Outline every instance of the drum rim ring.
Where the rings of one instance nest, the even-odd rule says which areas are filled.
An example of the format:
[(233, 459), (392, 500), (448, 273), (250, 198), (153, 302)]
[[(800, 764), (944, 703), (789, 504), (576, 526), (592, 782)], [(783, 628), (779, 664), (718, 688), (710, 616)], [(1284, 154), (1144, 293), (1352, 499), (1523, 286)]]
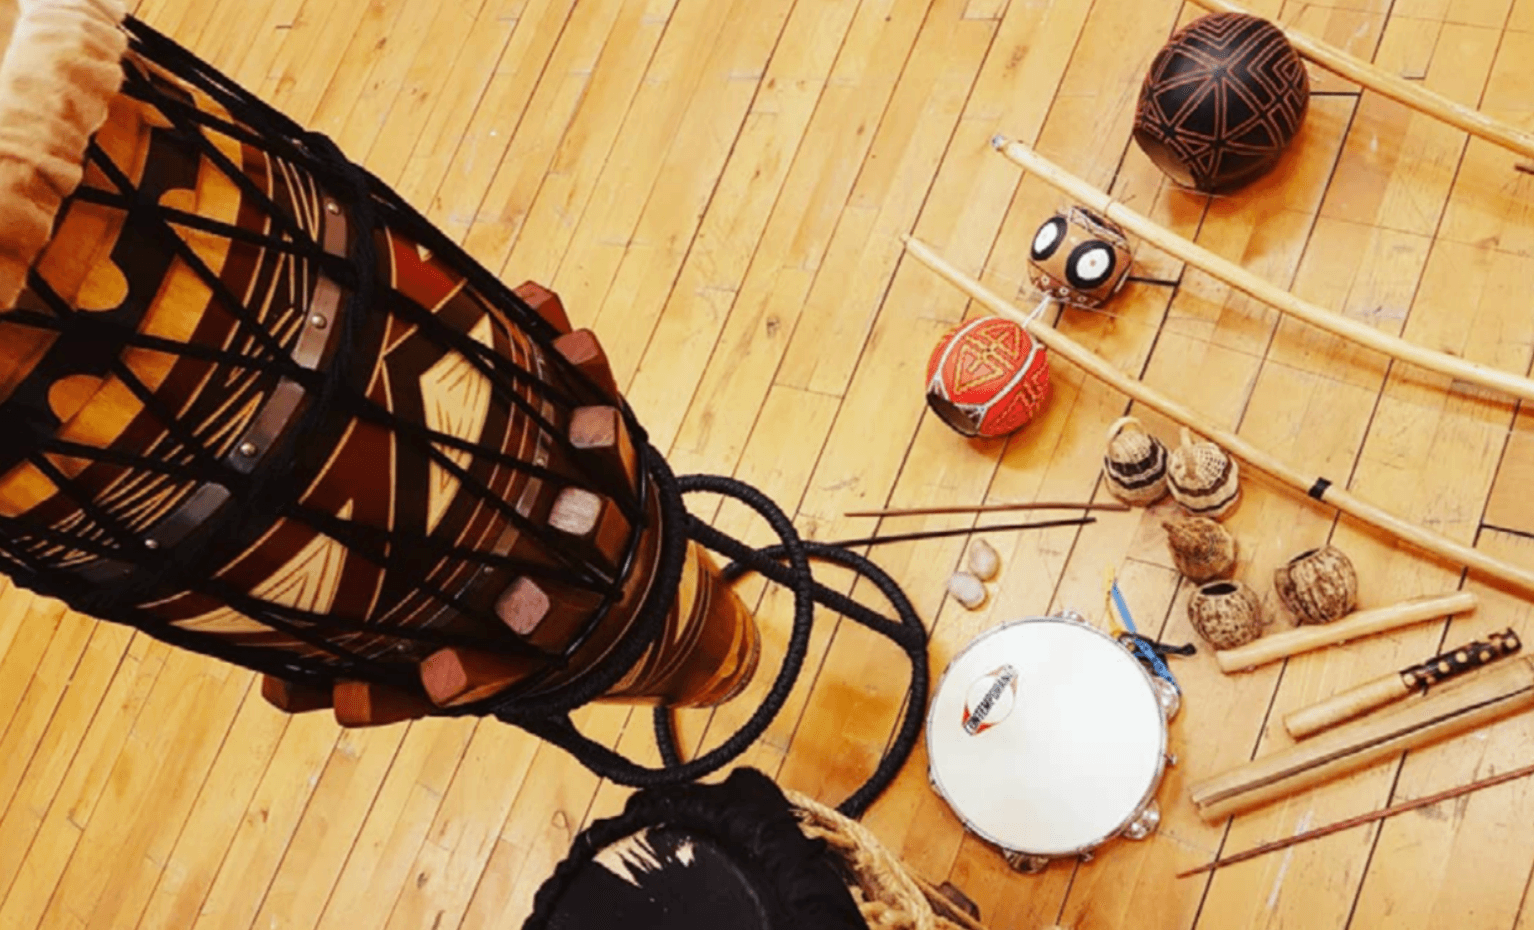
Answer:
[(1002, 841), (976, 823), (957, 806), (950, 791), (945, 789), (933, 763), (934, 747), (932, 743), (933, 721), (939, 696), (948, 682), (950, 673), (961, 658), (994, 635), (1020, 625), (1040, 623), (1055, 623), (1087, 631), (1123, 650), (1123, 644), (1087, 622), (1060, 615), (1032, 615), (1007, 620), (982, 632), (970, 640), (950, 661), (934, 687), (925, 717), (929, 783), (967, 830), (1006, 854), (1047, 859), (1058, 859), (1084, 856), (1123, 834), (1157, 798), (1168, 762), (1169, 722), (1164, 708), (1156, 693), (1152, 677), (1132, 654), (1125, 650), (1132, 666), (1141, 676), (1161, 721), (1154, 773), (1146, 790), (1132, 810), (1105, 835), (1081, 846), (1062, 852), (1041, 852), (1020, 848)]

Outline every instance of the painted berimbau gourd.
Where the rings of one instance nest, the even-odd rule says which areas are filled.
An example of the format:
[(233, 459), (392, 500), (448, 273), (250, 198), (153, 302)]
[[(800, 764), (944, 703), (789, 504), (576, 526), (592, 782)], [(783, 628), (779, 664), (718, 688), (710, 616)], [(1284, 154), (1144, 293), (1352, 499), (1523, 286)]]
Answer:
[(1126, 234), (1117, 224), (1084, 207), (1075, 206), (1056, 213), (1039, 227), (1031, 244), (1029, 255), (1030, 280), (1042, 293), (1069, 305), (1092, 309), (1100, 307), (1122, 287), (1134, 259)]
[(1018, 322), (998, 317), (987, 317), (966, 321), (945, 334), (931, 354), (927, 369), (926, 399), (930, 408), (943, 422), (963, 436), (978, 438), (997, 438), (1019, 430), (1039, 414), (1051, 393), (1047, 351)]
[(1155, 57), (1142, 87), (1134, 124), (1134, 138), (1150, 159), (1176, 182), (1209, 193), (1230, 193), (1272, 170), (1298, 131), (1308, 108), (1309, 84), (1304, 64), (1282, 31), (1267, 20), (1241, 13), (1218, 13), (1196, 20), (1175, 35)]

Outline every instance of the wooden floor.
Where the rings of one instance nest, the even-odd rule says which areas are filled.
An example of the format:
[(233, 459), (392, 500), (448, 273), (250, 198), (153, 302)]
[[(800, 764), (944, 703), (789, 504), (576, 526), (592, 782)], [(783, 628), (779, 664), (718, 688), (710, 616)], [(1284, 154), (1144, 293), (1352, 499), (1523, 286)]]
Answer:
[[(1191, 9), (1167, 0), (144, 0), (138, 13), (367, 164), (512, 284), (533, 278), (560, 291), (576, 323), (597, 329), (636, 411), (676, 470), (731, 473), (765, 488), (813, 539), (972, 524), (971, 518), (846, 519), (855, 507), (1100, 498), (1098, 464), (1105, 430), (1129, 402), (1061, 362), (1047, 414), (1009, 442), (966, 443), (924, 412), (922, 369), (939, 334), (976, 309), (900, 252), (899, 235), (913, 230), (959, 264), (1026, 303), (1026, 249), (1037, 225), (1062, 199), (988, 150), (995, 132), (1018, 137), (1171, 227), (1304, 297), (1429, 346), (1523, 373), (1534, 354), (1534, 177), (1513, 172), (1514, 156), (1320, 73), (1305, 130), (1278, 172), (1237, 196), (1213, 201), (1171, 188), (1129, 140), (1135, 94), (1152, 54)], [(501, 724), (446, 720), (343, 732), (324, 714), (285, 718), (261, 701), (250, 676), (8, 590), (0, 605), (0, 928), (323, 928), (513, 928), (581, 825), (619, 809), (627, 792), (589, 776), (566, 755)], [(865, 820), (917, 873), (964, 888), (994, 928), (1082, 927), (1534, 928), (1534, 782), (1519, 782), (1198, 878), (1172, 875), (1211, 856), (1534, 761), (1534, 718), (1517, 718), (1232, 822), (1204, 825), (1186, 800), (1186, 784), (1283, 745), (1282, 712), (1508, 624), (1534, 635), (1530, 603), (1411, 551), (1255, 474), (1230, 525), (1242, 543), (1242, 572), (1287, 624), (1265, 580), (1279, 561), (1330, 538), (1354, 557), (1366, 607), (1463, 586), (1483, 594), (1480, 613), (1226, 678), (1206, 653), (1175, 665), (1187, 698), (1170, 736), (1180, 762), (1162, 785), (1160, 834), (1022, 878), (961, 827), (928, 787), (921, 750)], [(1534, 567), (1534, 423), (1507, 400), (1342, 345), (1146, 248), (1140, 272), (1176, 285), (1132, 284), (1106, 313), (1067, 312), (1058, 325), (1106, 358), (1292, 463), (1444, 534)], [(1104, 517), (1084, 530), (991, 534), (1004, 566), (986, 609), (967, 613), (942, 594), (966, 539), (884, 546), (872, 553), (904, 586), (933, 632), (933, 672), (976, 633), (1005, 618), (1073, 607), (1101, 622), (1103, 572), (1116, 569), (1136, 618), (1173, 642), (1193, 638), (1159, 525), (1164, 506)], [(1260, 0), (1255, 7), (1460, 101), (1534, 129), (1534, 0)], [(861, 630), (823, 623), (790, 706), (745, 758), (786, 785), (834, 803), (862, 781), (888, 739), (906, 684), (900, 653)], [(607, 706), (577, 715), (596, 738), (653, 759), (647, 715)], [(689, 744), (715, 742), (754, 707), (761, 685), (744, 699), (683, 721)], [(789, 617), (786, 597), (747, 583), (775, 662)], [(767, 531), (739, 510), (701, 498), (693, 504), (729, 531), (763, 542)]]

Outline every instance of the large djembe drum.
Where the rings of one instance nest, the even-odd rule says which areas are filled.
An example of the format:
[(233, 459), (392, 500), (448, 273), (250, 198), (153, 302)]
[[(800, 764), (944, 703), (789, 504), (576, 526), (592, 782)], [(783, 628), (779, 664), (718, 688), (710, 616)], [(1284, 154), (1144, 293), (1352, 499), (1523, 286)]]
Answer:
[[(0, 565), (20, 583), (88, 612), (265, 673), (263, 694), (290, 712), (332, 707), (342, 724), (377, 724), (429, 714), (492, 713), (565, 744), (614, 778), (639, 775), (573, 731), (565, 712), (593, 698), (676, 706), (712, 705), (733, 697), (753, 675), (759, 650), (756, 625), (696, 538), (707, 534), (679, 505), (682, 491), (730, 488), (676, 482), (620, 396), (594, 334), (572, 328), (556, 295), (533, 283), (509, 290), (325, 139), (302, 130), (160, 35), (93, 0), (76, 48), (52, 56), (63, 77), (94, 69), (94, 87), (56, 106), (79, 162), (45, 187), (34, 183), (70, 149), (56, 140), (18, 184), (0, 157), (0, 207), (48, 217), (0, 244), (0, 419), (9, 441), (0, 450)], [(801, 575), (808, 557), (788, 528), (787, 569), (763, 555), (755, 564), (809, 599), (832, 596)], [(764, 729), (798, 670), (792, 651), (776, 689), (741, 737)], [(795, 643), (808, 637), (808, 606), (796, 615)], [(920, 627), (894, 590), (904, 627)], [(908, 630), (902, 643), (915, 658), (920, 635)], [(13, 47), (32, 26), (24, 14)]]

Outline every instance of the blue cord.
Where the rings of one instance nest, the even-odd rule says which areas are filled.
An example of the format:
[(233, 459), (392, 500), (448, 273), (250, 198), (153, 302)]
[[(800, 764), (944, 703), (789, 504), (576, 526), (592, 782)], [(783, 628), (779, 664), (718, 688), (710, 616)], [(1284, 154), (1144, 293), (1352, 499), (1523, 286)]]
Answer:
[(1111, 596), (1122, 620), (1142, 660), (1146, 662), (1157, 676), (1169, 682), (1180, 691), (1180, 687), (1164, 661), (1139, 634), (1115, 578), (1111, 584)]

